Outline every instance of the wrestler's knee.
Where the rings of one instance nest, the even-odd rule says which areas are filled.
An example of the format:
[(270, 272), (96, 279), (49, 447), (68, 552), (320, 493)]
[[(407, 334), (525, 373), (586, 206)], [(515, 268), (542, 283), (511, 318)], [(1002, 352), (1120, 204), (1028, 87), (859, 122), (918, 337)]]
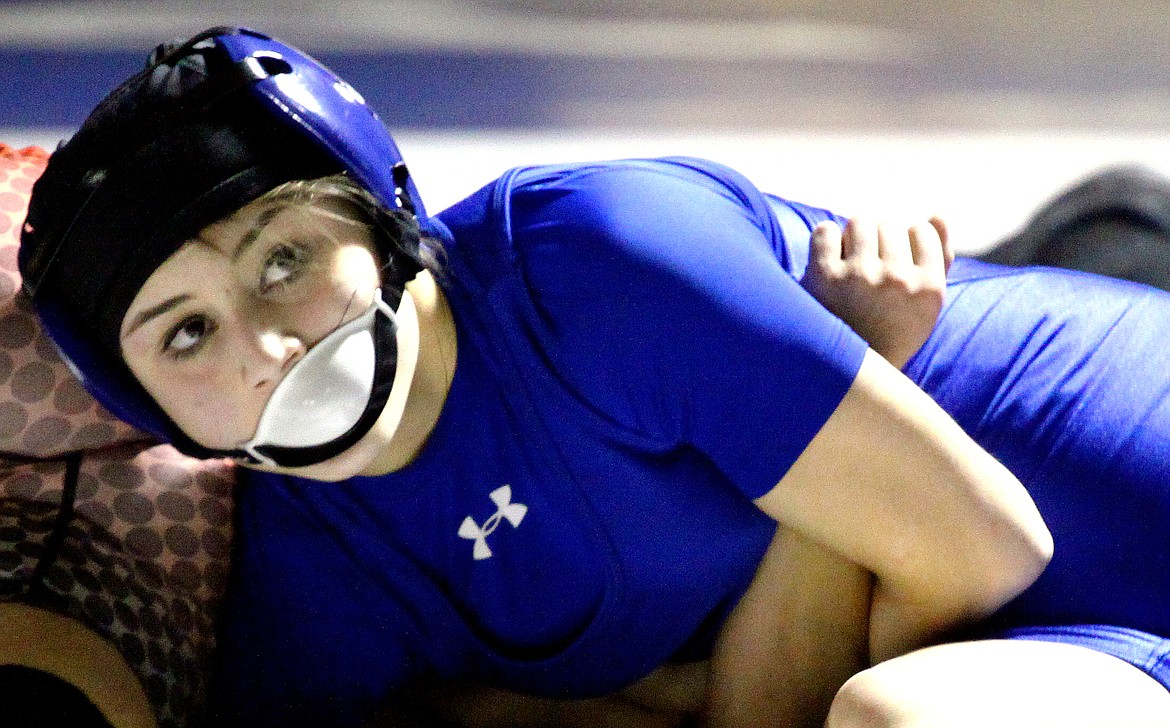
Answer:
[(834, 698), (826, 724), (826, 728), (908, 728), (915, 724), (911, 718), (912, 708), (907, 702), (910, 697), (896, 671), (884, 670), (880, 666), (865, 670), (854, 676), (843, 685)]
[(1115, 656), (1078, 645), (1032, 640), (984, 640), (931, 646), (885, 662), (855, 675), (837, 692), (826, 728), (955, 728), (961, 726), (996, 726), (1000, 728), (1028, 728), (1039, 725), (1057, 725), (1067, 728), (1110, 726), (1169, 728), (1170, 695), (1156, 679)]

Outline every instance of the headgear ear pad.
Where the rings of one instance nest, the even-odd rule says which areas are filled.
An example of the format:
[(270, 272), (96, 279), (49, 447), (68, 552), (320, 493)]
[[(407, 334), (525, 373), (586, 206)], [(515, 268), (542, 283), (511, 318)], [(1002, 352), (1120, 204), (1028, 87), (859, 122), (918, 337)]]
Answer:
[[(392, 139), (376, 116), (346, 84), (314, 60), (263, 35), (248, 30), (215, 28), (176, 46), (157, 50), (147, 68), (124, 82), (103, 100), (73, 137), (51, 156), (45, 172), (34, 187), (19, 257), (24, 284), (48, 332), (81, 381), (113, 413), (196, 456), (217, 455), (193, 442), (166, 416), (135, 379), (121, 357), (119, 335), (122, 320), (134, 296), (154, 270), (199, 230), (284, 182), (345, 172), (357, 178), (390, 212), (421, 210)], [(407, 276), (419, 271), (417, 224), (410, 214), (392, 214), (407, 230), (392, 237), (396, 250), (378, 251)]]

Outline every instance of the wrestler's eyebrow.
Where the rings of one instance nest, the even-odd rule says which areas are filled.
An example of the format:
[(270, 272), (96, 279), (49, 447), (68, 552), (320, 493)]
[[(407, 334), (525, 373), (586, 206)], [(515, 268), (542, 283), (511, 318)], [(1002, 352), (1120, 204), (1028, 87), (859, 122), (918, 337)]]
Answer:
[(256, 241), (266, 227), (278, 215), (286, 209), (288, 205), (277, 205), (266, 209), (258, 215), (256, 222), (241, 238), (232, 255), (233, 262), (239, 259)]
[[(286, 209), (288, 205), (277, 205), (266, 209), (259, 214), (255, 223), (241, 238), (232, 255), (233, 262), (243, 255), (250, 246), (254, 244), (263, 231), (274, 218)], [(132, 322), (122, 338), (126, 338), (132, 335), (136, 330), (149, 321), (171, 310), (191, 298), (188, 294), (180, 294), (164, 301), (138, 314)]]
[(123, 339), (131, 336), (136, 330), (149, 321), (157, 317), (166, 313), (192, 297), (187, 294), (179, 294), (139, 313), (134, 319), (125, 333), (122, 337)]

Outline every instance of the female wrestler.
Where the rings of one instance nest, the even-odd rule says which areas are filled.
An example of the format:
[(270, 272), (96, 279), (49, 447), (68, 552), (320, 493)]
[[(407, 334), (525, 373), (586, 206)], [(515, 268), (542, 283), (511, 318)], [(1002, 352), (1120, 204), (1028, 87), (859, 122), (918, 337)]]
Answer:
[[(586, 696), (616, 691), (667, 663), (712, 655), (711, 721), (748, 722), (762, 710), (789, 724), (818, 723), (836, 687), (865, 664), (887, 660), (997, 612), (1021, 625), (1062, 619), (1045, 589), (1023, 593), (1049, 558), (1049, 536), (1020, 483), (917, 388), (795, 283), (804, 272), (809, 228), (828, 213), (764, 196), (731, 170), (692, 159), (517, 169), (437, 218), (426, 218), (392, 143), (353, 90), (298, 52), (251, 32), (219, 29), (158, 53), (149, 68), (112, 94), (53, 160), (37, 187), (20, 251), (25, 284), (53, 337), (93, 390), (117, 412), (196, 455), (228, 454), (262, 471), (239, 494), (235, 576), (222, 637), (222, 718), (239, 723), (357, 724), (398, 686), (413, 680), (468, 678), (537, 695)], [(941, 333), (907, 367), (944, 400), (955, 353)], [(1153, 631), (1163, 628), (1156, 608), (1134, 617), (1104, 598), (1075, 600), (1070, 616)], [(831, 719), (849, 726), (886, 691), (859, 677)], [(1104, 672), (1123, 669), (1136, 694), (1154, 681), (1112, 657)], [(984, 439), (1027, 433), (1031, 421), (999, 422)], [(930, 227), (919, 227), (906, 241), (914, 256), (928, 255)], [(422, 263), (440, 240), (447, 261), (438, 277)], [(784, 673), (761, 694), (752, 682), (774, 667)], [(1135, 296), (1101, 294), (1124, 309)], [(949, 313), (960, 331), (973, 319)]]

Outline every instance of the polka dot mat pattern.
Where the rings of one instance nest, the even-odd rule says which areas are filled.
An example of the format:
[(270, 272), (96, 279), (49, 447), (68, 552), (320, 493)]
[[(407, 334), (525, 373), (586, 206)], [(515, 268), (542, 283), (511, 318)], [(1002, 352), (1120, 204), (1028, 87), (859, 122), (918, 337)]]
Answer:
[[(61, 363), (19, 293), (16, 247), (29, 189), (46, 158), (39, 150), (14, 151), (0, 144), (0, 600), (18, 600), (77, 619), (117, 647), (142, 684), (162, 728), (193, 726), (202, 723), (214, 635), (214, 620), (225, 589), (228, 572), (234, 474), (230, 462), (190, 460), (168, 446), (150, 443), (141, 433), (117, 421), (95, 403)], [(75, 508), (58, 548), (52, 540), (67, 480), (69, 458), (77, 462)]]
[(17, 151), (0, 144), (0, 451), (44, 458), (69, 451), (93, 449), (121, 441), (142, 440), (143, 435), (110, 415), (89, 396), (59, 358), (52, 344), (42, 332), (28, 302), (21, 294), (17, 258), (19, 235), (33, 182), (43, 169), (48, 157), (43, 151), (33, 148)]

